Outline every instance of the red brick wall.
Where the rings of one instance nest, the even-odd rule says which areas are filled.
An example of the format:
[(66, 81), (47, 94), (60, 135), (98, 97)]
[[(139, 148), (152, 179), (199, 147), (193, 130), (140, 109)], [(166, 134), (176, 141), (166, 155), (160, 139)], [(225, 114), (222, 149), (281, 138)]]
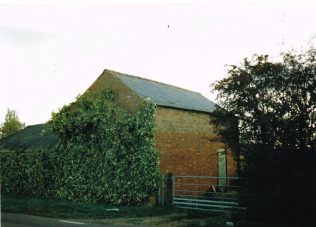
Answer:
[[(225, 145), (215, 140), (214, 128), (210, 123), (211, 118), (210, 114), (194, 111), (158, 106), (157, 109), (155, 135), (157, 149), (160, 154), (160, 168), (161, 172), (166, 174), (171, 173), (179, 175), (184, 175), (217, 176), (217, 150)], [(106, 88), (112, 90), (114, 94), (114, 102), (131, 112), (135, 112), (137, 108), (143, 101), (137, 94), (125, 85), (115, 76), (109, 71), (105, 70), (93, 84), (89, 87), (88, 91), (91, 92)], [(228, 155), (227, 164), (228, 175), (233, 176), (236, 168), (231, 156)]]
[[(160, 153), (160, 168), (161, 172), (166, 174), (171, 173), (175, 175), (211, 176), (217, 176), (217, 159), (218, 157), (217, 150), (224, 147), (223, 143), (211, 141), (215, 137), (207, 134), (201, 134), (174, 132), (156, 132), (156, 144), (157, 148)], [(227, 172), (228, 176), (234, 176), (236, 168), (236, 164), (230, 151), (227, 151)]]
[[(225, 145), (218, 141), (214, 132), (213, 127), (210, 123), (211, 118), (209, 114), (185, 110), (181, 110), (177, 109), (159, 106), (157, 109), (156, 128), (155, 136), (157, 148), (160, 153), (160, 171), (165, 174), (171, 173), (175, 175), (211, 176), (217, 176), (217, 167), (218, 149), (226, 147)], [(231, 154), (228, 150), (227, 161), (227, 172), (228, 176), (233, 176), (235, 173), (236, 165)]]

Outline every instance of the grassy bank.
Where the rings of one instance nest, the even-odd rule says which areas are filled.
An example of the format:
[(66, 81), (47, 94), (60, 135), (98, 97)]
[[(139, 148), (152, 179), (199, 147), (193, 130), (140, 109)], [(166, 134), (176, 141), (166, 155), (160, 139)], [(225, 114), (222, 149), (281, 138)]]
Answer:
[(138, 207), (114, 206), (99, 204), (87, 204), (77, 203), (61, 200), (51, 200), (32, 197), (14, 195), (10, 194), (1, 194), (1, 208), (2, 212), (28, 214), (56, 218), (81, 219), (79, 220), (87, 219), (92, 220), (97, 223), (110, 224), (129, 226), (206, 226), (221, 227), (225, 226), (225, 217), (216, 215), (216, 216), (203, 215), (191, 213), (187, 213), (182, 210), (177, 210), (170, 208), (164, 208), (149, 206)]
[[(129, 226), (203, 226), (222, 227), (227, 226), (225, 221), (231, 221), (230, 217), (226, 215), (194, 212), (186, 212), (182, 210), (176, 210), (172, 208), (164, 208), (149, 206), (138, 207), (116, 206), (112, 206), (100, 204), (88, 204), (78, 203), (62, 200), (51, 200), (32, 197), (23, 196), (8, 194), (1, 194), (1, 212), (27, 214), (54, 218), (77, 219), (81, 220), (86, 219), (92, 220), (97, 223), (110, 224)], [(270, 225), (259, 223), (249, 223), (241, 221), (235, 224), (236, 227), (280, 227), (283, 225)]]
[(36, 215), (50, 217), (75, 218), (97, 219), (123, 217), (127, 218), (132, 217), (146, 217), (151, 216), (151, 217), (171, 214), (174, 210), (167, 208), (163, 209), (159, 207), (146, 206), (142, 207), (127, 207), (111, 206), (100, 204), (90, 204), (76, 203), (68, 201), (62, 200), (53, 200), (7, 194), (1, 194), (1, 208), (2, 212), (19, 213)]

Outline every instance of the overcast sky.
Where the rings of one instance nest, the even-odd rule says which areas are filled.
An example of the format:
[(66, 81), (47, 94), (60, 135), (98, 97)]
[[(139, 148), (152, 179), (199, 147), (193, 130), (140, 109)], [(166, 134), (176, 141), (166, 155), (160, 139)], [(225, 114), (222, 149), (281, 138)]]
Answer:
[(57, 4), (0, 4), (0, 124), (4, 121), (5, 114), (8, 108), (16, 110), (21, 120), (28, 125), (46, 122), (51, 117), (51, 112), (73, 101), (78, 94), (82, 94), (106, 68), (163, 82), (199, 92), (214, 101), (214, 95), (210, 94), (209, 84), (225, 76), (225, 64), (239, 64), (243, 58), (248, 57), (255, 53), (275, 56), (292, 48), (305, 48), (315, 43), (316, 38), (316, 2), (244, 2), (234, 3), (230, 1), (221, 2), (207, 1), (196, 2), (166, 1), (145, 3), (141, 1), (131, 3), (123, 2), (119, 3), (109, 3), (82, 4), (54, 2)]

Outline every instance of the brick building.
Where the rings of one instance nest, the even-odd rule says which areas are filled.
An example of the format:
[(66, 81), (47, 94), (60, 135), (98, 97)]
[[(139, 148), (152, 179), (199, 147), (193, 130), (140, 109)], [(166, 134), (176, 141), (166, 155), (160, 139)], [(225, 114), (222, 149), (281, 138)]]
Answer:
[(146, 79), (108, 70), (105, 70), (92, 85), (87, 90), (91, 92), (107, 88), (113, 91), (114, 95), (114, 102), (130, 112), (134, 112), (137, 108), (146, 98), (150, 98), (157, 106), (155, 137), (156, 145), (160, 155), (160, 167), (161, 173), (166, 174), (200, 176), (234, 176), (236, 167), (231, 153), (225, 149), (225, 145), (217, 140), (217, 136), (214, 132), (214, 128), (210, 123), (212, 115), (212, 111), (216, 108), (215, 104), (198, 93)]
[[(128, 75), (108, 70), (104, 70), (97, 80), (88, 88), (89, 92), (107, 88), (113, 91), (114, 95), (114, 101), (120, 106), (131, 112), (136, 111), (138, 106), (148, 97), (157, 105), (155, 136), (156, 145), (160, 155), (160, 169), (162, 174), (170, 174), (186, 176), (234, 176), (236, 167), (233, 158), (230, 152), (226, 150), (224, 145), (218, 141), (213, 127), (210, 123), (212, 115), (212, 111), (216, 108), (215, 104), (198, 93), (161, 83), (138, 77)], [(57, 138), (48, 127), (43, 124), (37, 125), (29, 126), (15, 134), (0, 140), (0, 150), (19, 150), (24, 151), (28, 149), (51, 149), (57, 142)]]

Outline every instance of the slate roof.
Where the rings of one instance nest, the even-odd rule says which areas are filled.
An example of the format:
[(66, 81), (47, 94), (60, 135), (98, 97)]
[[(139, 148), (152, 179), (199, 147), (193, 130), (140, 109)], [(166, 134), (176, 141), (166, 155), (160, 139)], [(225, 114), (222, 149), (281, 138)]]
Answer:
[(149, 98), (155, 103), (159, 106), (173, 107), (175, 108), (191, 110), (210, 113), (214, 111), (217, 107), (217, 105), (203, 96), (199, 93), (188, 90), (170, 85), (146, 79), (113, 71), (106, 70), (118, 78), (126, 85), (139, 95), (143, 99)]
[(45, 124), (37, 124), (39, 125), (34, 125), (28, 126), (21, 130), (11, 135), (0, 140), (0, 151), (3, 150), (10, 150), (21, 151), (29, 149), (48, 149), (53, 147), (57, 144), (58, 140), (57, 136), (53, 133), (51, 129)]

